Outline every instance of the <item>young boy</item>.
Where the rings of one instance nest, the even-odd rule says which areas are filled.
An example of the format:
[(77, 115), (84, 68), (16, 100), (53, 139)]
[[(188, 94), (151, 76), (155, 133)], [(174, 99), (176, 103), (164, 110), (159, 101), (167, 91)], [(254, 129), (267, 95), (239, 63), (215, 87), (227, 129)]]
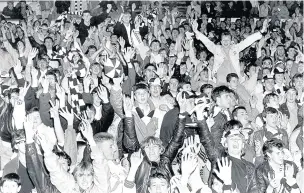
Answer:
[(19, 175), (15, 173), (10, 173), (6, 175), (1, 179), (0, 187), (1, 193), (18, 193), (20, 191), (21, 187), (21, 181)]

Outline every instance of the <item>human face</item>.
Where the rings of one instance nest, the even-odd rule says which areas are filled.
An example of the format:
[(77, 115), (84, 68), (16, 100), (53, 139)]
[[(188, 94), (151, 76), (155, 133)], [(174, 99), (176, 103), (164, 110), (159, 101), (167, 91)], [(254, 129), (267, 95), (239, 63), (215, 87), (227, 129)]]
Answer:
[(292, 60), (288, 60), (286, 63), (286, 68), (287, 72), (290, 72), (292, 67), (294, 63)]
[(267, 114), (266, 117), (266, 125), (267, 125), (272, 128), (276, 128), (277, 126), (278, 118), (278, 114), (276, 113), (272, 114)]
[(286, 92), (286, 96), (287, 102), (292, 103), (294, 103), (296, 99), (297, 95), (296, 91), (294, 89), (290, 89)]
[(78, 186), (83, 190), (85, 190), (89, 189), (92, 185), (93, 181), (93, 175), (91, 171), (83, 171), (79, 173), (78, 173), (76, 177), (76, 179)]
[(223, 37), (222, 35), (222, 39), (221, 42), (222, 46), (226, 48), (230, 46), (231, 44), (231, 38), (228, 34), (227, 37), (225, 34)]
[(184, 92), (185, 91), (190, 91), (191, 93), (191, 85), (189, 84), (184, 84), (182, 88)]
[(304, 85), (303, 84), (303, 78), (296, 78), (294, 81), (294, 83), (295, 87), (298, 91), (302, 89)]
[(90, 13), (84, 13), (82, 17), (85, 22), (88, 23), (90, 22), (91, 17)]
[(34, 112), (32, 112), (32, 113), (28, 115), (29, 119), (33, 121), (34, 128), (35, 128), (41, 124), (42, 122), (40, 115), (40, 113), (36, 111)]
[(208, 71), (204, 70), (200, 73), (200, 78), (204, 81), (208, 81), (209, 77), (208, 76)]
[(275, 74), (275, 82), (279, 84), (282, 84), (284, 81), (284, 74)]
[(272, 147), (271, 151), (272, 149), (272, 152), (270, 153), (268, 152), (267, 154), (269, 158), (269, 162), (270, 161), (276, 164), (280, 165), (284, 163), (284, 154), (283, 149), (280, 148), (280, 149), (276, 147)]
[(298, 68), (298, 72), (301, 73), (303, 73), (304, 71), (304, 63), (303, 62), (299, 62)]
[(46, 70), (48, 65), (46, 60), (42, 58), (43, 59), (38, 60), (37, 64), (38, 64), (40, 70), (44, 71), (45, 70)]
[(107, 141), (103, 141), (100, 145), (97, 146), (100, 148), (104, 155), (107, 161), (108, 160), (114, 160), (118, 158), (117, 155), (118, 157), (118, 149), (117, 144), (113, 141), (115, 140), (105, 140)]
[(154, 97), (159, 97), (161, 92), (161, 87), (158, 85), (150, 85), (150, 88), (149, 88), (151, 96)]
[(149, 192), (152, 193), (169, 193), (170, 188), (168, 183), (165, 179), (159, 178), (153, 178), (151, 179), (150, 180), (150, 186), (148, 188)]
[(15, 103), (19, 96), (19, 93), (11, 93), (10, 102), (14, 108)]
[(172, 36), (173, 40), (176, 40), (177, 36), (178, 38), (179, 32), (178, 30), (173, 30), (172, 32)]
[(18, 27), (17, 30), (17, 34), (20, 39), (22, 39), (24, 34), (22, 29)]
[(222, 93), (217, 99), (217, 104), (221, 107), (227, 109), (230, 107), (231, 103), (231, 97), (230, 93)]
[(49, 82), (49, 84), (51, 87), (55, 87), (56, 79), (55, 81), (55, 76), (53, 75), (47, 75), (46, 78)]
[(231, 135), (233, 136), (228, 136), (227, 139), (227, 146), (229, 155), (235, 155), (240, 156), (242, 154), (242, 150), (244, 147), (244, 139), (239, 135)]
[(152, 51), (158, 53), (160, 48), (159, 43), (157, 42), (153, 42), (151, 45), (151, 47)]
[(160, 160), (161, 150), (160, 146), (156, 144), (151, 144), (147, 145), (144, 149), (144, 150), (149, 160), (154, 162), (158, 162)]
[(249, 70), (249, 72), (248, 72), (250, 77), (254, 74), (256, 73), (256, 67), (255, 66), (251, 66)]
[(170, 91), (172, 91), (176, 92), (177, 90), (179, 81), (176, 79), (170, 79), (169, 84)]
[(278, 46), (277, 49), (277, 54), (280, 56), (284, 56), (285, 54), (285, 50), (283, 46)]
[(228, 84), (231, 88), (236, 89), (238, 85), (238, 78), (234, 77), (233, 76)]
[(92, 74), (97, 75), (100, 73), (100, 67), (97, 65), (93, 65), (91, 69)]
[(150, 66), (146, 68), (145, 73), (146, 79), (149, 80), (152, 78), (155, 78), (155, 73), (154, 72), (155, 68), (152, 66)]
[(276, 95), (275, 97), (271, 97), (269, 100), (269, 103), (267, 105), (268, 107), (272, 107), (277, 109), (278, 107), (279, 109), (279, 99)]
[(46, 38), (44, 45), (45, 45), (47, 49), (52, 49), (53, 45), (53, 41), (52, 40), (48, 38), (47, 40)]
[(1, 192), (4, 193), (18, 193), (20, 191), (21, 187), (22, 186), (20, 186), (15, 182), (10, 180), (6, 180), (1, 187)]
[(294, 48), (289, 48), (288, 53), (287, 51), (288, 57), (289, 58), (294, 59), (296, 53)]
[(274, 87), (274, 80), (272, 79), (266, 79), (264, 83), (266, 91), (272, 91)]
[(18, 149), (18, 153), (21, 154), (25, 154), (26, 153), (25, 144), (25, 139), (21, 141), (16, 144), (16, 148)]
[(248, 115), (247, 111), (243, 109), (239, 109), (237, 112), (236, 119), (239, 121), (244, 125), (244, 123), (248, 123)]
[(262, 64), (262, 68), (272, 68), (272, 61), (269, 59), (265, 60), (264, 60)]
[(131, 19), (131, 15), (129, 14), (124, 14), (122, 18), (123, 23), (128, 24), (129, 24)]
[(208, 88), (204, 90), (204, 93), (207, 94), (208, 98), (211, 98), (212, 89), (210, 88)]
[(148, 101), (149, 94), (147, 90), (143, 89), (140, 89), (136, 90), (134, 94), (135, 94), (134, 96), (136, 101), (141, 104), (146, 104)]

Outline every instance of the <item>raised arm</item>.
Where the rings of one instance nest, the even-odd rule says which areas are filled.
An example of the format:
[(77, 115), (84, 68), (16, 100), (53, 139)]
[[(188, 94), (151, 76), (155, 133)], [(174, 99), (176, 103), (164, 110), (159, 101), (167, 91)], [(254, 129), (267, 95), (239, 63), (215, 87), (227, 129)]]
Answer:
[(256, 41), (261, 39), (262, 37), (262, 33), (265, 33), (267, 31), (268, 25), (268, 19), (265, 19), (263, 23), (263, 26), (261, 30), (260, 31), (253, 34), (247, 37), (246, 39), (239, 43), (234, 46), (237, 48), (238, 52), (240, 52), (252, 44)]
[(197, 30), (198, 26), (198, 24), (196, 20), (195, 19), (192, 23), (192, 27), (193, 31), (195, 34), (197, 39), (201, 41), (206, 47), (210, 52), (214, 54), (216, 50), (216, 45), (203, 34)]

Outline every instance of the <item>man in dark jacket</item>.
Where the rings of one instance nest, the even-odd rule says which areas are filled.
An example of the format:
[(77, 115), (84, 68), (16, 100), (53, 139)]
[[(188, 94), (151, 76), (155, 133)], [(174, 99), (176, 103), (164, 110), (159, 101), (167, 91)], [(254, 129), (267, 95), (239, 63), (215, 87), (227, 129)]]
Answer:
[[(288, 184), (285, 180), (289, 181), (289, 178), (295, 178), (298, 171), (296, 165), (292, 162), (284, 160), (284, 153), (283, 149), (284, 145), (282, 141), (273, 137), (272, 139), (266, 141), (263, 146), (263, 153), (265, 158), (266, 158), (264, 162), (257, 167), (256, 172), (257, 182), (259, 193), (274, 192), (282, 189), (284, 193), (286, 189), (288, 193), (293, 189), (299, 189), (298, 184)], [(294, 171), (291, 174), (290, 171)]]
[[(232, 166), (232, 181), (230, 185), (225, 184), (224, 190), (228, 189), (233, 190), (237, 189), (241, 192), (245, 193), (254, 192), (258, 192), (256, 184), (254, 165), (247, 161), (242, 158), (243, 151), (245, 144), (245, 137), (242, 133), (242, 125), (239, 121), (233, 120), (227, 122), (224, 126), (224, 132), (221, 138), (222, 147), (216, 147), (213, 139), (210, 132), (206, 121), (201, 112), (197, 112), (198, 118), (198, 127), (199, 125), (198, 133), (201, 141), (212, 164), (212, 171), (216, 166), (216, 160), (227, 156), (231, 160)], [(211, 174), (209, 183), (212, 183), (213, 176)], [(227, 149), (227, 151), (224, 150)]]
[(171, 140), (168, 146), (164, 148), (160, 139), (153, 136), (148, 137), (139, 145), (137, 138), (135, 129), (134, 120), (132, 116), (132, 111), (133, 105), (130, 99), (124, 99), (124, 109), (126, 117), (125, 120), (124, 139), (123, 143), (126, 148), (131, 153), (138, 151), (139, 148), (141, 148), (143, 152), (144, 158), (137, 171), (135, 177), (135, 182), (128, 182), (128, 184), (136, 184), (136, 193), (145, 193), (147, 192), (149, 176), (150, 173), (153, 168), (161, 171), (167, 176), (172, 177), (173, 173), (171, 166), (171, 164), (183, 142), (183, 136), (185, 124), (186, 101), (187, 99), (179, 99), (180, 111), (179, 117), (175, 125), (176, 127)]
[(131, 47), (129, 46), (133, 45), (131, 38), (131, 33), (134, 28), (134, 24), (132, 24), (130, 23), (131, 19), (131, 14), (127, 12), (128, 13), (124, 13), (122, 17), (122, 22), (117, 22), (117, 23), (114, 27), (114, 34), (115, 34), (119, 37), (123, 37), (123, 38), (125, 41), (125, 47)]

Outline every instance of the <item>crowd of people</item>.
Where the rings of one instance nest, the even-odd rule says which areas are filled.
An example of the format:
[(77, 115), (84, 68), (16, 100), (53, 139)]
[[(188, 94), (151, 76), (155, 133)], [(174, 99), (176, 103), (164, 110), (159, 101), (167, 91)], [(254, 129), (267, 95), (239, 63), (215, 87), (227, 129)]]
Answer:
[[(1, 75), (0, 98), (0, 149), (2, 177), (0, 183), (0, 193), (154, 193), (295, 193), (304, 192), (303, 147), (304, 59), (303, 48), (303, 1), (247, 1), (188, 1), (182, 12), (177, 2), (149, 1), (145, 2), (135, 1), (30, 1), (8, 2), (2, 13), (0, 25), (0, 71)], [(81, 7), (85, 7), (80, 16), (71, 14), (71, 10)]]

